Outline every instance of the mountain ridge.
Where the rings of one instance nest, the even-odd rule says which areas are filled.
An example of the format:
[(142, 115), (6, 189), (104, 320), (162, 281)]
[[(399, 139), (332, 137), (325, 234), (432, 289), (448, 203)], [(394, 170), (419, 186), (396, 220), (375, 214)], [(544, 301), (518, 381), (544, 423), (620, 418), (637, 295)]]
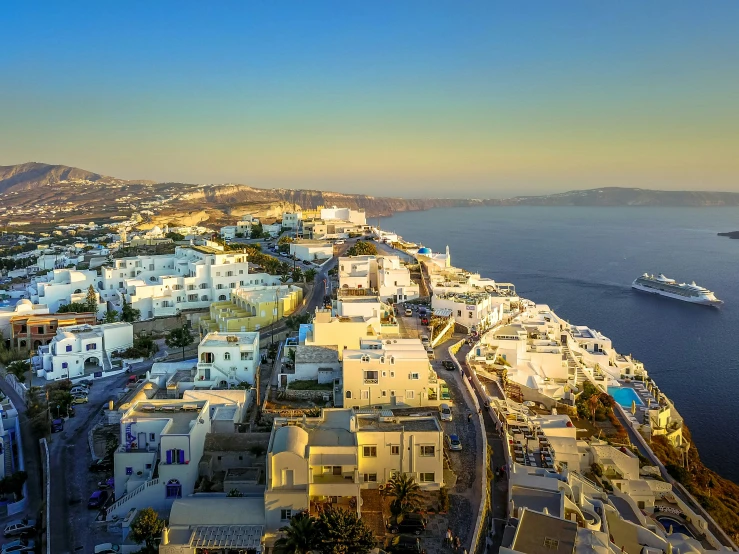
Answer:
[[(305, 189), (261, 188), (240, 184), (197, 184), (121, 179), (69, 166), (31, 162), (8, 166), (0, 166), (0, 196), (8, 210), (5, 215), (28, 214), (37, 209), (41, 213), (56, 213), (59, 206), (74, 205), (79, 217), (110, 217), (115, 214), (146, 209), (149, 204), (159, 204), (156, 220), (162, 222), (184, 220), (186, 214), (199, 213), (198, 220), (219, 223), (229, 221), (240, 213), (253, 213), (279, 217), (294, 206), (306, 209), (336, 205), (365, 210), (368, 217), (388, 216), (396, 212), (426, 210), (436, 208), (490, 206), (587, 206), (591, 207), (688, 206), (739, 206), (739, 193), (703, 191), (667, 191), (622, 187), (605, 187), (535, 196), (520, 196), (503, 199), (406, 198), (377, 196)], [(42, 216), (42, 220), (59, 220), (58, 216)]]

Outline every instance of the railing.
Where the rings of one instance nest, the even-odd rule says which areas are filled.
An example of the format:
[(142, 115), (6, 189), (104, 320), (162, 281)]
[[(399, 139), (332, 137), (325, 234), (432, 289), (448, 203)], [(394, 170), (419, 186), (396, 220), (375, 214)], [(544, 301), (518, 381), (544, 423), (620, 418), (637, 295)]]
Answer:
[(119, 508), (131, 499), (146, 489), (151, 486), (155, 486), (159, 484), (159, 479), (157, 478), (152, 480), (151, 480), (144, 483), (129, 493), (125, 495), (109, 507), (106, 511), (106, 515), (110, 515), (113, 511)]
[(364, 379), (364, 384), (378, 384), (378, 379)]

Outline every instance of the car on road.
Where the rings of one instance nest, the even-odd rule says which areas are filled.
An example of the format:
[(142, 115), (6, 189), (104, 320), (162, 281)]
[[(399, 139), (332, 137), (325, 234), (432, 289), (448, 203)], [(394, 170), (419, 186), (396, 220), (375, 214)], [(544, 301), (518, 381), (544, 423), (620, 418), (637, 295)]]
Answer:
[(114, 468), (114, 464), (112, 458), (105, 458), (95, 459), (89, 467), (89, 471), (93, 472), (110, 471)]
[(435, 353), (433, 349), (429, 347), (427, 347), (426, 350), (428, 357), (430, 360), (434, 360), (435, 358)]
[(400, 535), (390, 539), (384, 549), (387, 552), (391, 554), (409, 554), (413, 553), (418, 554), (425, 554), (426, 550), (422, 548), (421, 542), (419, 538), (415, 536), (408, 536)]
[(114, 477), (109, 477), (109, 478), (102, 480), (98, 482), (98, 488), (101, 490), (109, 489), (113, 489), (114, 487)]
[(443, 383), (440, 386), (440, 399), (443, 400), (451, 400), (451, 395), (448, 387), (445, 383), (441, 382)]
[(71, 403), (74, 404), (83, 404), (88, 403), (88, 396), (86, 395), (73, 395)]
[(70, 390), (70, 394), (74, 396), (75, 395), (82, 395), (87, 396), (89, 392), (89, 389), (85, 387), (77, 385)]
[(311, 265), (311, 262), (307, 260), (304, 260), (302, 263), (305, 265)]
[(62, 419), (54, 419), (51, 424), (51, 432), (54, 433), (63, 431), (64, 427), (64, 420)]
[(120, 549), (120, 545), (109, 543), (102, 543), (94, 547), (94, 554), (117, 554), (121, 551)]
[(427, 522), (425, 518), (420, 514), (412, 513), (402, 514), (389, 518), (386, 523), (386, 526), (389, 531), (394, 534), (403, 533), (411, 533), (417, 535), (419, 535), (425, 531)]
[(450, 360), (443, 360), (442, 363), (443, 368), (449, 371), (455, 371), (456, 367), (454, 363)]
[(405, 309), (405, 316), (407, 317), (411, 317), (413, 314), (412, 310), (410, 308), (406, 308), (408, 309)]
[(453, 418), (451, 409), (449, 405), (445, 403), (441, 403), (439, 409), (440, 417), (442, 421), (447, 421), (452, 422)]
[(280, 252), (280, 254), (279, 255), (283, 257), (289, 257), (289, 254), (285, 252)]
[(344, 240), (336, 240), (334, 244), (338, 245), (342, 245), (346, 243), (345, 242)]
[(462, 444), (457, 434), (451, 434), (446, 436), (446, 442), (449, 450), (454, 451), (462, 451)]
[(35, 540), (20, 538), (2, 545), (2, 554), (18, 553), (23, 552), (35, 552)]
[(428, 348), (430, 345), (429, 337), (426, 335), (420, 335), (420, 340), (424, 347)]
[(22, 518), (24, 519), (10, 521), (6, 526), (3, 533), (4, 537), (21, 536), (34, 533), (35, 532), (36, 526), (36, 520), (27, 518)]
[(93, 492), (88, 501), (87, 505), (88, 509), (97, 509), (102, 508), (105, 504), (109, 496), (107, 491), (103, 490), (98, 490)]
[(424, 325), (428, 326), (429, 322), (428, 318), (426, 317), (422, 317), (421, 320), (421, 324)]

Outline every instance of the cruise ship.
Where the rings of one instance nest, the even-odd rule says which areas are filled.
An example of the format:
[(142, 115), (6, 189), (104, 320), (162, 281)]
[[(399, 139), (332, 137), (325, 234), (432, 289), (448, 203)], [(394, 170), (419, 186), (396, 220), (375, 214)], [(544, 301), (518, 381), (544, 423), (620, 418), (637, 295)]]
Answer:
[(712, 291), (698, 285), (694, 281), (690, 284), (680, 283), (661, 274), (656, 277), (646, 273), (632, 281), (632, 288), (645, 292), (656, 294), (688, 302), (706, 305), (718, 306), (724, 303), (721, 300), (717, 299)]

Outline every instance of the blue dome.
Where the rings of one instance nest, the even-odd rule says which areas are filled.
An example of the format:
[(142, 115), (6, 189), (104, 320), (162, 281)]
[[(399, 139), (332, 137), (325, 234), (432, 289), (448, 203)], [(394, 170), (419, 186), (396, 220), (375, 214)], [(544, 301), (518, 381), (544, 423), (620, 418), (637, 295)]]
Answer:
[(418, 254), (428, 255), (432, 253), (431, 249), (430, 249), (426, 247), (422, 247), (418, 249)]

